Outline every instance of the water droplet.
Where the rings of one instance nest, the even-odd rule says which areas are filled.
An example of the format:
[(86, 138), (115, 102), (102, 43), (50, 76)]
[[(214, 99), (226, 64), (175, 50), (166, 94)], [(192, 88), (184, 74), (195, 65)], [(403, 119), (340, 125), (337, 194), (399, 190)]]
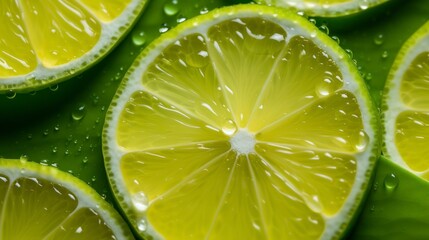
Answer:
[(330, 37), (339, 44), (340, 44), (340, 40), (339, 37), (335, 36)]
[(205, 7), (201, 9), (200, 12), (201, 16), (203, 14), (205, 14), (209, 12), (208, 8)]
[(143, 31), (137, 31), (139, 32), (134, 32), (132, 36), (132, 40), (135, 45), (137, 46), (141, 46), (145, 44), (146, 43), (146, 39), (145, 34)]
[(324, 97), (328, 96), (333, 93), (336, 89), (335, 88), (335, 84), (332, 84), (332, 79), (331, 79), (328, 77), (327, 77), (321, 82), (320, 82), (316, 88), (316, 94), (320, 97)]
[(385, 49), (385, 51), (383, 51), (381, 56), (384, 60), (385, 59), (388, 57), (388, 53)]
[(82, 161), (83, 164), (87, 164), (89, 160), (87, 156), (85, 156)]
[(48, 136), (49, 134), (49, 130), (47, 129), (46, 128), (43, 132), (43, 136)]
[(345, 52), (350, 56), (348, 57), (353, 58), (353, 54), (352, 50), (348, 49), (345, 49)]
[(359, 135), (356, 143), (354, 147), (357, 152), (361, 152), (365, 151), (366, 148), (369, 142), (369, 137), (366, 133), (365, 131), (361, 130), (359, 133)]
[(365, 76), (365, 80), (367, 81), (371, 81), (372, 79), (372, 73), (366, 73)]
[(59, 123), (58, 125), (57, 123), (54, 127), (54, 131), (59, 131), (60, 129)]
[(22, 154), (20, 157), (20, 161), (23, 163), (27, 162), (28, 160), (28, 156), (26, 154)]
[(319, 199), (317, 195), (312, 195), (314, 196), (310, 196), (306, 197), (306, 202), (309, 208), (314, 211), (314, 212), (319, 213), (322, 211), (322, 206)]
[(159, 31), (160, 33), (164, 33), (168, 31), (169, 29), (168, 25), (165, 23), (163, 23), (160, 28)]
[(203, 67), (207, 65), (209, 61), (208, 56), (208, 52), (203, 50), (197, 53), (191, 53), (186, 55), (186, 62), (192, 67), (200, 68)]
[(176, 22), (179, 23), (184, 22), (186, 19), (186, 17), (182, 16), (178, 16)]
[(235, 124), (233, 120), (229, 119), (225, 121), (222, 127), (222, 131), (225, 135), (229, 136), (232, 136), (237, 130), (236, 124)]
[(51, 86), (48, 88), (52, 91), (57, 91), (59, 89), (59, 85), (57, 84)]
[(12, 91), (13, 90), (8, 90), (6, 93), (6, 98), (11, 99), (12, 99), (16, 97), (16, 92)]
[(359, 3), (359, 5), (360, 9), (365, 10), (369, 7), (369, 5), (368, 0), (360, 0)]
[(378, 189), (378, 182), (375, 182), (373, 185), (373, 191), (377, 191)]
[(320, 30), (329, 35), (329, 29), (327, 25), (323, 24), (319, 27)]
[(146, 231), (147, 228), (146, 221), (143, 219), (139, 220), (137, 223), (137, 227), (140, 232), (142, 232)]
[(374, 44), (377, 45), (382, 45), (384, 41), (384, 37), (383, 34), (379, 34), (375, 36), (374, 39)]
[(384, 186), (387, 192), (392, 192), (396, 189), (399, 184), (399, 180), (395, 174), (393, 173), (389, 173), (391, 174), (387, 174), (384, 179)]
[(177, 2), (177, 0), (176, 1), (172, 1), (168, 3), (165, 4), (163, 9), (165, 14), (168, 16), (172, 16), (177, 14), (179, 12), (179, 8)]
[(136, 211), (141, 212), (147, 211), (146, 210), (148, 206), (148, 200), (146, 196), (143, 192), (136, 192), (132, 197), (132, 202)]
[(92, 176), (91, 181), (94, 182), (95, 182), (97, 178), (95, 177), (97, 176)]
[(57, 153), (58, 149), (57, 146), (54, 146), (52, 149), (52, 153)]
[(77, 121), (82, 119), (85, 115), (86, 111), (86, 106), (83, 104), (81, 104), (75, 108), (72, 113), (72, 118)]
[(308, 22), (310, 22), (315, 25), (316, 25), (317, 21), (316, 23), (316, 19), (312, 18), (307, 19), (310, 21)]
[(372, 212), (376, 211), (375, 210), (375, 205), (371, 205), (370, 210)]

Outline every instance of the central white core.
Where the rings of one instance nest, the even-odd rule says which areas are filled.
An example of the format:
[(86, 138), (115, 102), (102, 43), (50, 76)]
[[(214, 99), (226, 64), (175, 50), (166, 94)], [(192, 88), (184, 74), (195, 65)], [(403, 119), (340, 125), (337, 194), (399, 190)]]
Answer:
[(231, 145), (233, 150), (240, 154), (248, 154), (254, 152), (254, 149), (256, 141), (254, 135), (243, 129), (241, 129), (235, 133), (230, 140)]

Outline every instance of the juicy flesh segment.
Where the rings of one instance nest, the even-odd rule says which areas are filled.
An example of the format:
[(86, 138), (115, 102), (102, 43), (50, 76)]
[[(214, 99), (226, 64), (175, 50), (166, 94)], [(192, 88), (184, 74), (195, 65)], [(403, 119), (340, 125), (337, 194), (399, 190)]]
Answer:
[(115, 239), (115, 237), (110, 229), (99, 215), (92, 209), (78, 207), (79, 199), (67, 189), (62, 186), (40, 178), (32, 178), (22, 177), (11, 181), (8, 176), (0, 174), (0, 239), (16, 240), (45, 239), (93, 239), (94, 236), (100, 236), (99, 239)]
[[(429, 82), (429, 52), (423, 52), (416, 57), (403, 75), (400, 87), (400, 97), (405, 106), (408, 110), (401, 112), (398, 116), (395, 123), (395, 143), (402, 158), (411, 169), (418, 172), (423, 172), (429, 169), (429, 164), (423, 156), (427, 156), (429, 153), (427, 146), (429, 142)], [(426, 179), (429, 179), (426, 174)]]
[[(141, 79), (143, 89), (132, 94), (119, 117), (116, 137), (118, 146), (125, 152), (120, 161), (120, 169), (134, 205), (133, 214), (142, 220), (146, 219), (156, 231), (167, 239), (312, 239), (320, 237), (324, 230), (327, 217), (333, 216), (341, 209), (353, 186), (357, 168), (355, 155), (365, 149), (368, 137), (363, 130), (362, 118), (357, 101), (352, 93), (341, 89), (343, 85), (342, 74), (330, 56), (305, 37), (292, 35), (275, 23), (257, 18), (240, 18), (224, 21), (211, 27), (206, 34), (192, 34), (181, 38), (170, 45), (149, 65)], [(254, 143), (249, 153), (243, 154), (232, 138), (243, 132), (243, 142)]]
[(2, 32), (0, 43), (0, 78), (18, 76), (28, 74), (35, 70), (39, 63), (47, 68), (52, 68), (66, 64), (81, 57), (92, 49), (100, 39), (102, 31), (102, 22), (111, 22), (122, 12), (130, 1), (115, 1), (99, 0), (95, 1), (83, 0), (51, 0), (41, 1), (8, 0), (0, 2), (0, 28)]

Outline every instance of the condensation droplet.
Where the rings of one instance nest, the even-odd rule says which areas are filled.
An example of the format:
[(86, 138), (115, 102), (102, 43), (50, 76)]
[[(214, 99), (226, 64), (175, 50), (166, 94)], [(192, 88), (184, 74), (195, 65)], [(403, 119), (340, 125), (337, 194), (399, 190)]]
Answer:
[(146, 196), (143, 192), (138, 192), (134, 194), (133, 194), (132, 198), (132, 202), (136, 211), (141, 212), (147, 211), (146, 210), (148, 206), (148, 200)]
[(237, 130), (236, 124), (230, 119), (229, 119), (225, 121), (222, 127), (222, 131), (225, 135), (230, 136), (232, 136)]
[(159, 29), (160, 34), (161, 33), (164, 33), (168, 31), (169, 29), (168, 25), (165, 23), (163, 23)]
[(320, 30), (329, 35), (329, 29), (327, 25), (323, 24), (319, 27)]
[(28, 160), (28, 156), (26, 154), (22, 154), (20, 157), (20, 161), (23, 162), (27, 162)]
[(59, 85), (57, 84), (53, 85), (52, 85), (48, 88), (52, 91), (57, 91), (59, 89)]
[(85, 115), (86, 111), (86, 106), (83, 104), (82, 104), (78, 106), (73, 110), (72, 114), (72, 118), (77, 121), (82, 119)]
[(203, 50), (197, 53), (186, 54), (186, 59), (185, 59), (187, 63), (188, 64), (192, 67), (200, 68), (206, 66), (209, 62), (208, 53), (209, 52)]
[(354, 147), (357, 152), (361, 152), (365, 151), (366, 148), (369, 142), (369, 137), (366, 133), (365, 131), (361, 130), (359, 133), (359, 135), (357, 141), (354, 146)]
[(320, 82), (316, 88), (316, 94), (320, 97), (324, 97), (328, 96), (333, 93), (336, 89), (335, 88), (335, 84), (332, 84), (332, 80), (330, 78), (326, 78), (321, 82)]
[(10, 90), (6, 92), (6, 98), (11, 99), (15, 98), (16, 96), (16, 92), (15, 92), (11, 90)]
[(348, 49), (345, 49), (346, 53), (348, 54), (350, 58), (353, 58), (353, 54), (352, 50)]
[(382, 45), (384, 41), (384, 35), (382, 34), (377, 34), (374, 38), (374, 44), (377, 45)]
[(142, 232), (146, 231), (147, 227), (146, 221), (143, 219), (142, 219), (138, 221), (137, 224), (137, 229), (141, 232)]
[(368, 0), (360, 0), (359, 2), (359, 6), (361, 10), (365, 10), (368, 9), (369, 5), (369, 4)]
[(208, 8), (205, 7), (201, 9), (200, 12), (201, 16), (203, 14), (205, 14), (209, 12)]
[(397, 188), (399, 184), (399, 180), (395, 174), (393, 173), (389, 173), (391, 174), (387, 174), (384, 179), (384, 187), (388, 192), (392, 192)]
[(177, 2), (177, 0), (175, 2), (174, 0), (170, 2), (165, 4), (163, 9), (165, 14), (168, 16), (172, 16), (177, 14), (179, 12), (179, 8)]
[(383, 51), (381, 57), (384, 59), (386, 59), (389, 55), (387, 51)]
[(137, 46), (141, 46), (145, 44), (146, 43), (146, 39), (145, 34), (143, 31), (136, 31), (138, 32), (134, 32), (132, 36), (132, 42)]
[(373, 77), (372, 78), (372, 73), (366, 73), (364, 78), (365, 78), (366, 81), (371, 81)]
[(339, 37), (335, 36), (330, 37), (339, 44), (340, 44), (340, 40)]
[(313, 211), (317, 213), (320, 213), (322, 210), (322, 206), (319, 199), (317, 195), (313, 195), (306, 198), (306, 202), (309, 208)]

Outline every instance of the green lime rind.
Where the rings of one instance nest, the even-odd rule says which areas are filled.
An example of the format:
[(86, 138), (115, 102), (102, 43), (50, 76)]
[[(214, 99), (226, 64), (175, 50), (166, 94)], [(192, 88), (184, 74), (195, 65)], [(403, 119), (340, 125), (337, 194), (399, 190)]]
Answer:
[[(294, 12), (281, 8), (250, 4), (244, 4), (216, 9), (206, 14), (195, 17), (180, 24), (167, 32), (147, 46), (143, 51), (136, 59), (125, 75), (113, 99), (107, 112), (102, 137), (103, 152), (108, 179), (116, 200), (136, 232), (143, 237), (151, 237), (154, 231), (148, 226), (149, 231), (144, 232), (138, 231), (138, 226), (137, 217), (134, 213), (131, 207), (131, 200), (127, 198), (126, 188), (118, 175), (112, 173), (118, 169), (118, 159), (114, 159), (117, 154), (113, 154), (115, 141), (112, 138), (115, 127), (110, 125), (116, 121), (114, 116), (121, 110), (116, 106), (120, 105), (122, 95), (126, 95), (130, 90), (127, 86), (132, 84), (134, 72), (137, 71), (141, 72), (141, 65), (148, 65), (153, 58), (153, 51), (158, 53), (166, 46), (172, 43), (177, 39), (188, 34), (195, 32), (195, 30), (189, 30), (201, 25), (210, 23), (214, 21), (219, 21), (221, 15), (235, 16), (235, 14), (256, 13), (260, 16), (264, 16), (268, 19), (285, 19), (290, 23), (297, 24), (302, 29), (307, 32), (317, 34), (311, 39), (329, 49), (344, 66), (343, 70), (347, 72), (349, 78), (345, 79), (345, 85), (352, 85), (354, 95), (358, 92), (358, 100), (359, 104), (365, 111), (363, 115), (365, 123), (369, 123), (370, 129), (365, 129), (371, 137), (367, 153), (365, 170), (359, 178), (364, 179), (360, 185), (356, 187), (355, 191), (348, 201), (347, 210), (341, 212), (340, 222), (335, 222), (342, 225), (335, 225), (336, 231), (330, 235), (335, 239), (341, 238), (348, 229), (350, 227), (348, 223), (353, 221), (355, 218), (360, 206), (366, 195), (370, 180), (372, 178), (374, 167), (380, 153), (380, 149), (379, 118), (378, 113), (372, 101), (366, 85), (349, 56), (336, 42), (327, 35), (323, 33), (313, 24), (306, 19), (298, 15)], [(328, 228), (335, 228), (332, 224)]]
[(419, 175), (420, 173), (410, 169), (400, 155), (400, 154), (395, 145), (395, 140), (394, 136), (396, 132), (394, 124), (398, 113), (411, 109), (404, 104), (401, 100), (400, 91), (399, 89), (403, 74), (417, 55), (425, 51), (428, 51), (427, 47), (429, 44), (429, 21), (427, 21), (409, 37), (401, 47), (395, 58), (388, 74), (383, 92), (383, 96), (381, 102), (381, 106), (382, 136), (383, 140), (382, 147), (383, 154), (389, 159), (400, 165), (412, 173)]
[(385, 157), (381, 157), (376, 168), (374, 181), (363, 210), (350, 234), (347, 239), (362, 239), (371, 240), (394, 239), (429, 239), (429, 200), (429, 183), (404, 169)]
[(12, 183), (16, 179), (22, 177), (43, 179), (59, 185), (66, 188), (78, 198), (79, 203), (79, 207), (86, 207), (91, 209), (99, 214), (113, 233), (117, 239), (134, 239), (130, 229), (116, 210), (108, 203), (93, 189), (81, 180), (65, 172), (60, 171), (56, 168), (24, 160), (6, 159), (0, 158), (0, 174), (3, 174), (9, 177)]
[(353, 0), (343, 3), (326, 3), (327, 1), (317, 1), (295, 0), (291, 1), (287, 0), (255, 0), (257, 3), (262, 4), (269, 5), (291, 9), (298, 12), (301, 12), (309, 16), (328, 17), (338, 17), (350, 15), (366, 11), (391, 0)]
[(133, 7), (125, 10), (117, 19), (124, 25), (108, 26), (109, 30), (115, 32), (107, 32), (104, 37), (107, 39), (102, 45), (97, 44), (94, 48), (81, 57), (69, 63), (52, 68), (46, 68), (42, 66), (38, 66), (35, 71), (39, 71), (36, 73), (33, 71), (27, 74), (8, 78), (0, 78), (0, 95), (5, 94), (26, 93), (36, 91), (59, 83), (69, 79), (87, 70), (99, 62), (111, 52), (124, 38), (138, 20), (148, 0), (142, 0), (135, 3)]

